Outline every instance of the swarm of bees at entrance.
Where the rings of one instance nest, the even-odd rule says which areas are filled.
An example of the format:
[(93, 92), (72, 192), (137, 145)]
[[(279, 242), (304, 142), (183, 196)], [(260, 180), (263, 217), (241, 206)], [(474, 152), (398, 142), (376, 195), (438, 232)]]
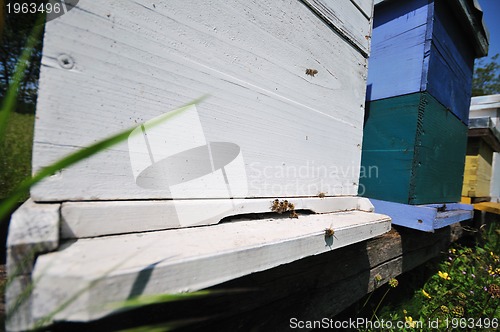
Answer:
[(296, 213), (294, 204), (289, 202), (285, 200), (280, 201), (279, 199), (275, 199), (272, 203), (271, 207), (271, 211), (281, 214), (284, 212), (290, 212), (290, 218), (298, 218), (298, 214)]
[(306, 69), (306, 75), (308, 75), (312, 77), (314, 77), (318, 72), (318, 70), (314, 69)]

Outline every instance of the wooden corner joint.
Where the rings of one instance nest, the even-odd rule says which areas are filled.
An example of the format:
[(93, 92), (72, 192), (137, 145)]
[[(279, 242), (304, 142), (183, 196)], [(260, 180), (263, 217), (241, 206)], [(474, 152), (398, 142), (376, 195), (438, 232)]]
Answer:
[(31, 308), (31, 291), (33, 283), (31, 275), (35, 261), (38, 255), (56, 250), (59, 245), (60, 204), (38, 204), (29, 199), (16, 211), (12, 214), (7, 241), (7, 272), (8, 280), (5, 293), (6, 307), (6, 330), (11, 331), (22, 331), (32, 329), (35, 323), (32, 317)]

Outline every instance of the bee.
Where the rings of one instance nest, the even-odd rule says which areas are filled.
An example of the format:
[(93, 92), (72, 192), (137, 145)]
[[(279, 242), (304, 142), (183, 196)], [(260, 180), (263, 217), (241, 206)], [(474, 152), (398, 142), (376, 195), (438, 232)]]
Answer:
[(306, 69), (306, 75), (308, 75), (312, 77), (313, 77), (319, 72), (315, 69)]
[(317, 196), (320, 198), (324, 198), (326, 195), (326, 193), (324, 192), (319, 192)]
[(293, 211), (294, 209), (295, 211), (295, 207), (293, 203), (289, 203), (288, 206), (289, 210)]
[(440, 212), (445, 212), (447, 208), (446, 205), (447, 204), (443, 204), (442, 206), (437, 208), (437, 211)]
[(290, 218), (298, 218), (298, 215), (293, 209), (290, 213)]
[(286, 211), (286, 208), (284, 203), (283, 201), (279, 203), (279, 206), (277, 212), (280, 214), (285, 211)]
[(331, 227), (325, 228), (324, 233), (325, 231), (325, 238), (328, 238), (335, 237), (336, 239), (335, 232), (332, 227), (332, 225), (329, 226)]
[(280, 200), (276, 199), (272, 202), (271, 209), (271, 211), (275, 212), (278, 211), (279, 207), (279, 201)]

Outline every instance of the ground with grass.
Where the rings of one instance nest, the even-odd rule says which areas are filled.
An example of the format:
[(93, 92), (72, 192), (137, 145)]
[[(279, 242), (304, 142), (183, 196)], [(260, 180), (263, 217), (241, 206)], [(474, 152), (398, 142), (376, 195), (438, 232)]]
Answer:
[[(34, 115), (30, 114), (21, 114), (13, 112), (9, 117), (5, 138), (0, 144), (0, 200), (4, 198), (24, 179), (31, 176), (31, 163), (33, 136)], [(26, 195), (22, 200), (28, 199)]]
[[(386, 322), (382, 331), (500, 331), (500, 224), (496, 222), (485, 225), (475, 232), (474, 236), (452, 245), (442, 256), (400, 276), (369, 295), (347, 311), (340, 315), (340, 319), (347, 318), (362, 318), (373, 322), (375, 326), (381, 327), (381, 322)], [(380, 328), (368, 328), (361, 331), (380, 331)], [(396, 328), (397, 322), (403, 322), (403, 327)], [(392, 324), (394, 328), (388, 328)]]

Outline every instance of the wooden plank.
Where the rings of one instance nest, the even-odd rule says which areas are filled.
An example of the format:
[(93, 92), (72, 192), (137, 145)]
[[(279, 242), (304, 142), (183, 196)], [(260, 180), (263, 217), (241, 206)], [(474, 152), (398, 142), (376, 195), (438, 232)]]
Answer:
[(500, 152), (500, 132), (498, 129), (494, 128), (471, 128), (469, 127), (468, 137), (480, 137), (491, 147), (493, 151)]
[(494, 202), (480, 202), (482, 203), (478, 203), (474, 204), (474, 209), (477, 210), (483, 211), (496, 214), (500, 214), (500, 203)]
[(468, 118), (468, 108), (470, 101), (474, 59), (484, 52), (474, 48), (479, 40), (485, 40), (487, 32), (476, 21), (481, 19), (482, 13), (468, 3), (461, 1), (430, 1), (417, 0), (413, 1), (376, 1), (371, 55), (368, 82), (368, 100), (377, 100), (420, 91), (430, 93), (442, 104), (453, 112), (466, 125)]
[(434, 221), (437, 216), (437, 209), (430, 207), (415, 206), (373, 199), (370, 199), (375, 208), (375, 213), (384, 213), (390, 216), (393, 224), (402, 226), (427, 232), (434, 232)]
[(465, 165), (464, 180), (462, 190), (462, 195), (472, 197), (485, 197), (490, 196), (490, 188), (491, 184), (493, 149), (480, 138), (469, 138), (467, 149), (466, 163)]
[(467, 126), (442, 105), (430, 94), (424, 93), (419, 108), (419, 125), (417, 129), (417, 133), (412, 179), (409, 204), (452, 203), (460, 201), (467, 140)]
[(393, 1), (375, 8), (369, 71), (367, 84), (369, 85), (367, 99), (372, 101), (421, 91), (423, 65), (425, 52), (425, 43), (429, 20), (429, 2), (424, 0), (408, 1), (410, 2)]
[(18, 276), (9, 276), (8, 285), (5, 290), (6, 311), (5, 324), (6, 331), (27, 331), (33, 329), (35, 322), (32, 315), (32, 298), (30, 288), (33, 286), (31, 276), (27, 275), (22, 275)]
[(495, 152), (493, 154), (491, 166), (492, 170), (491, 172), (490, 191), (489, 195), (494, 202), (500, 202), (500, 154), (498, 153), (500, 150), (500, 94), (474, 97), (471, 100), (469, 130), (469, 137), (480, 137), (487, 142)]
[(473, 114), (474, 117), (469, 120), (469, 128), (468, 137), (481, 137), (495, 152), (500, 152), (500, 117), (496, 118), (486, 117), (476, 117), (478, 113), (486, 114), (491, 112), (484, 112), (480, 111)]
[(467, 124), (471, 94), (473, 69), (475, 56), (475, 52), (471, 46), (471, 39), (463, 37), (467, 35), (466, 28), (462, 26), (459, 20), (454, 17), (451, 9), (448, 3), (441, 1), (435, 1), (434, 20), (432, 31), (432, 45), (426, 82), (426, 90), (431, 94), (443, 105), (452, 111), (463, 123)]
[(360, 195), (367, 197), (403, 203), (408, 203), (408, 197), (416, 134), (418, 109), (420, 98), (419, 94), (413, 94), (398, 98), (394, 98), (371, 102), (367, 106), (367, 117), (364, 129), (362, 160), (362, 172), (360, 176)]
[(374, 8), (373, 0), (351, 0), (351, 2), (363, 12), (366, 17), (371, 19), (373, 16), (373, 6)]
[[(482, 117), (486, 116), (493, 117), (500, 117), (500, 114), (497, 112), (500, 112), (500, 94), (493, 94), (495, 95), (477, 96), (471, 98), (471, 103), (470, 107), (471, 115), (477, 115), (477, 117)], [(495, 114), (482, 114), (480, 111), (482, 110), (489, 110), (495, 112)]]
[(472, 206), (470, 206), (470, 209), (460, 209), (442, 212), (438, 212), (436, 219), (434, 220), (433, 227), (434, 229), (438, 229), (467, 220), (471, 220), (474, 214), (472, 210)]
[(9, 277), (23, 275), (27, 275), (31, 273), (33, 264), (38, 254), (54, 250), (59, 246), (59, 240), (60, 204), (36, 204), (29, 198), (24, 204), (12, 214), (9, 226), (7, 242), (7, 270)]
[[(80, 324), (62, 323), (56, 326), (60, 330), (72, 330), (77, 327), (84, 330), (103, 331), (113, 328), (120, 329), (182, 319), (199, 318), (207, 318), (207, 320), (193, 322), (188, 328), (199, 330), (217, 330), (222, 331), (243, 330), (290, 330), (290, 318), (295, 317), (302, 320), (320, 320), (325, 317), (329, 318), (340, 312), (370, 291), (384, 284), (391, 278), (415, 268), (446, 250), (451, 242), (460, 237), (463, 232), (461, 225), (456, 225), (429, 234), (405, 228), (397, 228), (379, 237), (322, 254), (305, 258), (295, 262), (226, 282), (209, 289), (222, 292), (217, 295), (126, 312), (88, 324)], [(377, 284), (374, 279), (376, 274), (380, 274), (383, 280)]]
[(32, 282), (31, 275), (36, 258), (41, 254), (54, 250), (59, 246), (59, 240), (60, 204), (36, 204), (29, 198), (12, 215), (10, 219), (6, 247), (7, 256), (6, 267), (8, 279), (5, 285), (6, 316), (5, 325), (8, 331), (25, 331), (31, 329), (34, 323), (31, 309), (32, 299), (30, 289)]
[[(366, 11), (371, 4), (371, 0), (303, 0), (310, 8), (331, 25), (333, 29), (337, 31), (347, 39), (356, 45), (364, 55), (368, 56), (370, 49), (369, 37), (371, 30), (371, 26), (365, 22), (371, 19), (372, 15), (366, 16)], [(358, 6), (362, 4), (363, 10)]]
[[(370, 102), (368, 106), (368, 115), (364, 130), (362, 168), (365, 172), (370, 167), (376, 167), (377, 171), (376, 176), (366, 176), (362, 172), (360, 182), (360, 194), (366, 197), (408, 204), (454, 203), (460, 200), (465, 152), (467, 127), (431, 96), (425, 93), (417, 93), (408, 95)], [(443, 126), (449, 129), (443, 131)]]
[(491, 180), (490, 195), (492, 198), (492, 200), (497, 200), (495, 201), (500, 202), (500, 153), (496, 152), (493, 154), (492, 173)]
[(489, 44), (489, 32), (484, 20), (482, 9), (477, 1), (458, 0), (454, 2), (448, 1), (448, 3), (453, 3), (452, 9), (456, 14), (460, 21), (460, 25), (467, 27), (467, 33), (472, 41), (476, 57), (480, 58), (488, 54)]
[[(258, 213), (271, 213), (272, 199), (237, 199), (231, 200), (224, 204), (224, 200), (175, 200), (153, 201), (122, 201), (100, 202), (66, 202), (62, 204), (61, 213), (61, 237), (65, 239), (91, 237), (107, 235), (160, 230), (183, 227), (217, 224), (224, 218), (243, 214)], [(289, 198), (288, 202), (293, 204), (300, 220), (305, 213), (329, 213), (343, 211), (360, 210), (368, 212), (373, 212), (373, 206), (366, 198), (352, 197), (331, 197), (317, 198)], [(291, 212), (285, 212), (282, 217), (289, 217)], [(280, 201), (285, 201), (281, 197)]]
[[(37, 280), (33, 292), (33, 315), (36, 319), (45, 317), (60, 305), (81, 291), (76, 299), (52, 318), (56, 320), (86, 321), (102, 317), (114, 310), (106, 305), (134, 295), (192, 291), (203, 288), (255, 272), (264, 270), (305, 257), (329, 251), (385, 233), (390, 230), (390, 218), (379, 214), (356, 211), (306, 216), (299, 220), (281, 219), (246, 220), (212, 226), (85, 239), (70, 242), (59, 251), (39, 256), (32, 277)], [(335, 232), (333, 237), (325, 236), (325, 229), (331, 227)]]
[[(170, 1), (158, 4), (142, 1), (82, 1), (74, 9), (46, 25), (35, 134), (33, 165), (35, 171), (63, 156), (118, 131), (152, 119), (205, 94), (211, 97), (197, 106), (199, 124), (194, 117), (179, 124), (175, 133), (184, 137), (190, 132), (207, 142), (223, 142), (240, 148), (241, 176), (233, 178), (237, 194), (230, 197), (313, 196), (322, 191), (335, 196), (355, 195), (358, 188), (360, 153), (366, 81), (366, 58), (299, 1), (279, 1), (271, 5), (256, 1), (232, 1), (221, 3), (214, 1)], [(173, 197), (169, 189), (149, 189), (138, 186), (132, 172), (128, 145), (124, 143), (60, 172), (31, 190), (34, 201), (164, 199)], [(198, 196), (186, 195), (174, 198), (228, 198), (227, 187), (217, 188), (198, 182), (189, 187)], [(172, 133), (165, 136), (168, 146), (177, 146), (182, 142)], [(305, 72), (309, 67), (318, 70), (318, 74), (311, 78)], [(296, 175), (300, 169), (310, 170), (306, 176)], [(201, 133), (185, 129), (203, 128)], [(365, 28), (371, 23), (365, 19)], [(336, 153), (324, 153), (329, 149)]]
[(414, 229), (429, 232), (433, 232), (438, 229), (466, 220), (473, 219), (473, 209), (472, 205), (455, 203), (441, 204), (432, 204), (416, 206), (370, 199), (375, 208), (375, 212), (386, 214), (391, 217), (393, 224), (403, 226)]
[(472, 203), (472, 199), (471, 198), (466, 196), (462, 196), (461, 199), (461, 203), (466, 204), (470, 204)]

